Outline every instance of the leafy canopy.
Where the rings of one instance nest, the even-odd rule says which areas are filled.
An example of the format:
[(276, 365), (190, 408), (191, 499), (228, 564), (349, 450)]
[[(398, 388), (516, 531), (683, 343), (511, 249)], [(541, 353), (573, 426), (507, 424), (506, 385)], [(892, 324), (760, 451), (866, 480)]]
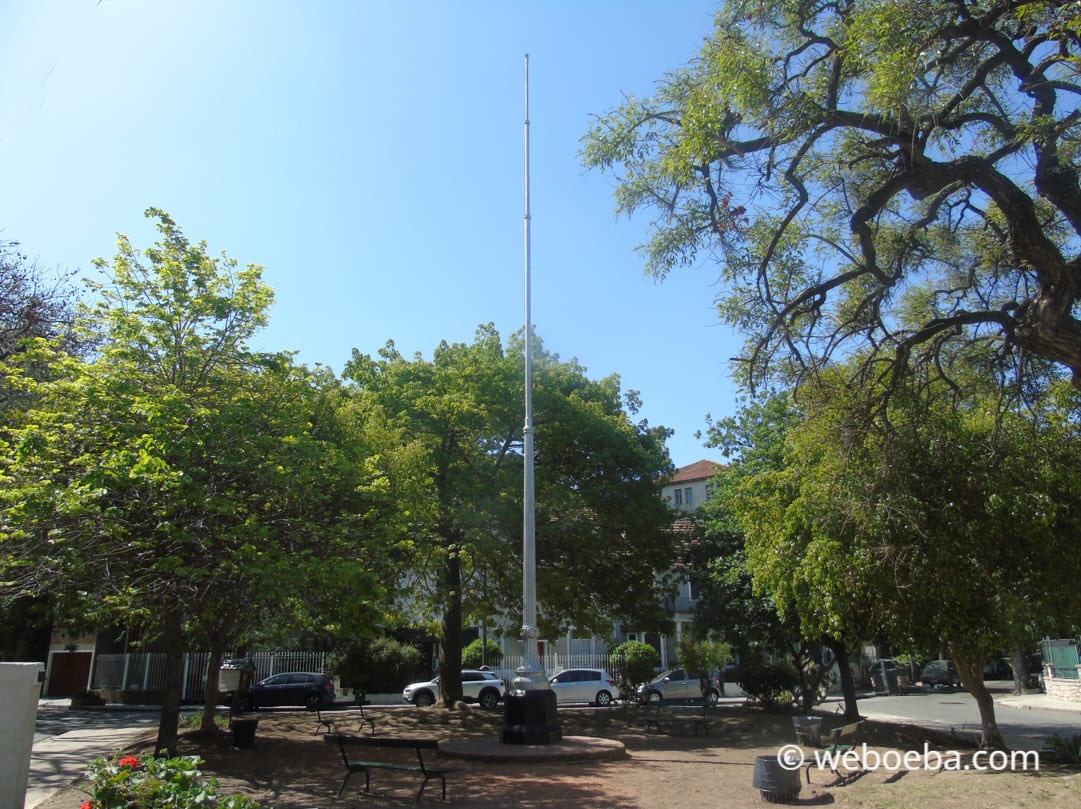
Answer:
[(843, 360), (866, 348), (853, 377), (904, 375), (915, 364), (949, 376), (948, 354), (972, 348), (991, 366), (1004, 354), (1025, 352), (1066, 367), (1081, 385), (1081, 184), (1079, 180), (1081, 6), (1075, 1), (973, 0), (727, 0), (697, 59), (665, 77), (651, 99), (631, 98), (595, 122), (583, 142), (584, 163), (614, 174), (619, 212), (652, 211), (652, 238), (643, 248), (648, 272), (658, 276), (707, 259), (720, 263), (723, 288), (716, 301), (722, 318), (747, 335), (739, 368), (751, 387), (773, 378), (788, 388), (834, 359)]

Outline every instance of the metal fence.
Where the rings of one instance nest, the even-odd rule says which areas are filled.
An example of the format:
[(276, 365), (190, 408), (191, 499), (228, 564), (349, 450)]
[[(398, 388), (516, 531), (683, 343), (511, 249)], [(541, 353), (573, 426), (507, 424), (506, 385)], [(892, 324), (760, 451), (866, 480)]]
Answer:
[[(143, 653), (139, 654), (100, 654), (96, 656), (91, 681), (91, 689), (104, 689), (153, 692), (163, 690), (165, 679), (165, 653)], [(327, 654), (323, 652), (288, 651), (284, 652), (256, 652), (247, 656), (254, 663), (256, 680), (287, 671), (325, 672)], [(200, 652), (185, 654), (182, 701), (203, 700), (210, 653)]]
[(1081, 663), (1077, 639), (1054, 639), (1044, 638), (1043, 643), (1043, 661), (1051, 667), (1051, 676), (1058, 679), (1079, 679), (1078, 667)]

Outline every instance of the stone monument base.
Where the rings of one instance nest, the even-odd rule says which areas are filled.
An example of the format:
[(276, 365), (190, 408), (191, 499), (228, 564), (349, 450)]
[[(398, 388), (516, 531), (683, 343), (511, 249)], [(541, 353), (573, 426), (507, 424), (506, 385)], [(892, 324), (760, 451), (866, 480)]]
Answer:
[(556, 696), (549, 688), (507, 693), (504, 699), (505, 721), (501, 739), (503, 744), (535, 745), (557, 744), (562, 741), (562, 731), (557, 719)]

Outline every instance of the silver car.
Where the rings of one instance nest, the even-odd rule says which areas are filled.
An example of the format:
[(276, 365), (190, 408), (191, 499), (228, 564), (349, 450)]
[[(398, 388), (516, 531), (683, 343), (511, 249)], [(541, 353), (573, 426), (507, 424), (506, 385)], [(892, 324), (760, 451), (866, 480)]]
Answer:
[[(637, 692), (640, 701), (656, 702), (678, 700), (701, 700), (703, 696), (700, 679), (683, 669), (673, 669), (660, 674), (651, 681), (639, 686)], [(708, 703), (714, 704), (718, 701), (720, 693), (717, 676), (711, 676), (709, 688), (705, 696)]]
[(564, 670), (550, 679), (550, 688), (555, 693), (557, 703), (587, 703), (603, 707), (610, 705), (618, 695), (619, 691), (617, 682), (605, 670), (576, 668)]
[[(486, 709), (494, 709), (504, 696), (504, 682), (491, 671), (481, 670), (462, 670), (462, 679), (463, 699), (467, 702), (476, 702)], [(436, 701), (439, 693), (439, 676), (429, 681), (410, 684), (403, 689), (403, 701), (422, 707), (432, 706)]]

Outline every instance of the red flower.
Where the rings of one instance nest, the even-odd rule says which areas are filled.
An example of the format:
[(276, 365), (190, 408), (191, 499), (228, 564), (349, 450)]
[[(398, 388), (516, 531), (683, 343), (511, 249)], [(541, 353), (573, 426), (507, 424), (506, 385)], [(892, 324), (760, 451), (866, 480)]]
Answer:
[(95, 809), (95, 806), (92, 801), (88, 800), (81, 805), (80, 809)]
[[(138, 768), (139, 764), (139, 759), (134, 756), (124, 756), (118, 762), (118, 766), (123, 767), (129, 767), (133, 769)], [(82, 809), (86, 809), (86, 807), (82, 807)]]

